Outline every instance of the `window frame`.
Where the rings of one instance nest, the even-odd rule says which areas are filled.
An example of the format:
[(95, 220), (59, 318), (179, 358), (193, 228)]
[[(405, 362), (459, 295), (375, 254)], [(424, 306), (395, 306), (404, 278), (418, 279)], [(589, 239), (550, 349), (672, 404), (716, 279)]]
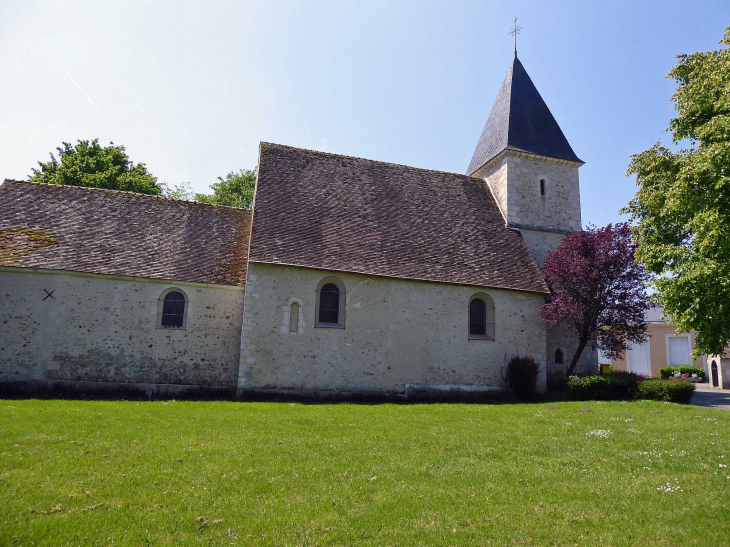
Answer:
[[(560, 348), (556, 348), (556, 349), (553, 356), (554, 358), (554, 364), (558, 364), (563, 365), (565, 364), (565, 359), (563, 350)], [(560, 356), (560, 361), (558, 361), (558, 351)]]
[[(315, 312), (314, 323), (315, 328), (327, 328), (344, 329), (346, 320), (346, 292), (344, 283), (336, 277), (329, 276), (322, 279), (318, 284), (315, 293)], [(319, 322), (320, 300), (320, 293), (322, 288), (329, 284), (336, 286), (339, 292), (338, 303), (338, 321), (334, 323), (330, 322)]]
[[(665, 356), (667, 364), (666, 366), (695, 366), (695, 361), (692, 356), (692, 339), (690, 333), (681, 333), (677, 334), (665, 334)], [(689, 365), (675, 365), (671, 364), (670, 353), (670, 338), (685, 338), (688, 340), (687, 344)]]
[[(484, 292), (480, 292), (472, 295), (468, 301), (467, 310), (467, 328), (468, 340), (474, 340), (495, 341), (496, 337), (496, 309), (493, 298), (488, 294)], [(474, 299), (479, 299), (483, 301), (485, 305), (485, 334), (481, 335), (471, 334), (471, 304)]]
[[(156, 323), (156, 328), (173, 331), (182, 331), (187, 330), (188, 317), (189, 311), (189, 299), (187, 293), (179, 287), (170, 287), (161, 293), (158, 299), (158, 309)], [(184, 300), (183, 322), (182, 326), (178, 327), (168, 326), (162, 325), (165, 298), (172, 292), (178, 292), (183, 296)]]

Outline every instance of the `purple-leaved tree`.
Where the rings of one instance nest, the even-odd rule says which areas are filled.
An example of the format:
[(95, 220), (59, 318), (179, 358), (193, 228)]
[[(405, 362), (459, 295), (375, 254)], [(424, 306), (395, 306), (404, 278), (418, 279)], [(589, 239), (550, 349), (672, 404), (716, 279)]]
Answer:
[(643, 266), (634, 260), (635, 246), (632, 239), (630, 226), (625, 222), (600, 228), (592, 227), (565, 237), (557, 249), (546, 256), (544, 263), (544, 272), (552, 293), (547, 303), (539, 309), (546, 322), (552, 325), (561, 325), (578, 335), (579, 344), (567, 370), (568, 377), (573, 373), (582, 353), (587, 345), (600, 349), (612, 358), (622, 358), (628, 342), (639, 343), (646, 339), (646, 324), (643, 316), (649, 305), (649, 298), (645, 291), (648, 275)]

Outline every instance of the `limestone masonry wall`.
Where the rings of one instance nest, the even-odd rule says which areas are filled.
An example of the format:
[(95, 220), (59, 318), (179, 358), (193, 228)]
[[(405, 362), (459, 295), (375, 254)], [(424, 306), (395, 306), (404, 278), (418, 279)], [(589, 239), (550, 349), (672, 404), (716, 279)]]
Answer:
[[(14, 268), (0, 268), (0, 383), (47, 382), (76, 382), (170, 384), (201, 386), (224, 386), (234, 390), (237, 383), (243, 298), (243, 288), (189, 283), (173, 283), (141, 279)], [(187, 321), (185, 330), (158, 328), (158, 300), (163, 291), (172, 287), (180, 288), (188, 297)]]
[[(545, 301), (542, 294), (395, 279), (283, 266), (251, 263), (249, 267), (242, 339), (239, 391), (262, 390), (385, 392), (403, 393), (407, 384), (423, 384), (431, 386), (463, 386), (467, 388), (497, 388), (501, 382), (500, 372), (512, 355), (532, 355), (542, 366), (540, 384), (545, 387), (545, 326), (536, 310)], [(344, 329), (314, 327), (316, 291), (319, 281), (332, 274), (344, 284), (346, 292), (346, 316)], [(470, 296), (483, 291), (494, 299), (496, 321), (495, 340), (468, 340), (468, 307)], [(290, 305), (295, 300), (299, 305), (299, 332), (290, 333)]]
[[(554, 230), (575, 231), (582, 229), (578, 168), (570, 165), (554, 164), (543, 160), (515, 157), (508, 155), (496, 163), (480, 176), (488, 182), (499, 205), (509, 224), (518, 225), (537, 226)], [(545, 195), (541, 195), (540, 180), (545, 180)]]

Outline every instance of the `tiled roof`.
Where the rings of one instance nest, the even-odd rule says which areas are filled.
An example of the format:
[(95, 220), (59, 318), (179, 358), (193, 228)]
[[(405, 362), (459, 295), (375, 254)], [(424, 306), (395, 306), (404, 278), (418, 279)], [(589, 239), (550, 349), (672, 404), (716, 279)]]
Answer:
[(251, 212), (247, 210), (182, 201), (127, 192), (6, 180), (0, 187), (0, 265), (78, 271), (82, 272), (239, 286), (245, 285)]
[(251, 261), (401, 278), (501, 288), (546, 293), (548, 288), (521, 235), (506, 228), (504, 220), (483, 180), (463, 175), (426, 170), (375, 161), (305, 150), (275, 144), (261, 143), (250, 253)]
[(467, 171), (468, 176), (472, 174), (504, 150), (511, 149), (568, 161), (583, 163), (576, 155), (550, 111), (518, 58), (515, 56), (497, 96)]

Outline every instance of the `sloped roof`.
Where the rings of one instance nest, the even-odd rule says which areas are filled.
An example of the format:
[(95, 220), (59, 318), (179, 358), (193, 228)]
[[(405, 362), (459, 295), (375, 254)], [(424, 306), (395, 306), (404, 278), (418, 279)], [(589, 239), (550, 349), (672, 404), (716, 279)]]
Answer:
[(0, 265), (65, 270), (115, 275), (238, 286), (245, 286), (251, 213), (247, 210), (189, 202), (127, 192), (6, 180), (0, 187)]
[(433, 171), (363, 159), (311, 151), (274, 144), (261, 143), (250, 253), (251, 261), (401, 278), (547, 293), (546, 283), (519, 233), (508, 229), (484, 181), (463, 175)]
[(583, 163), (576, 155), (550, 111), (516, 55), (502, 84), (467, 170), (468, 175), (472, 174), (497, 155), (507, 148), (553, 158)]

